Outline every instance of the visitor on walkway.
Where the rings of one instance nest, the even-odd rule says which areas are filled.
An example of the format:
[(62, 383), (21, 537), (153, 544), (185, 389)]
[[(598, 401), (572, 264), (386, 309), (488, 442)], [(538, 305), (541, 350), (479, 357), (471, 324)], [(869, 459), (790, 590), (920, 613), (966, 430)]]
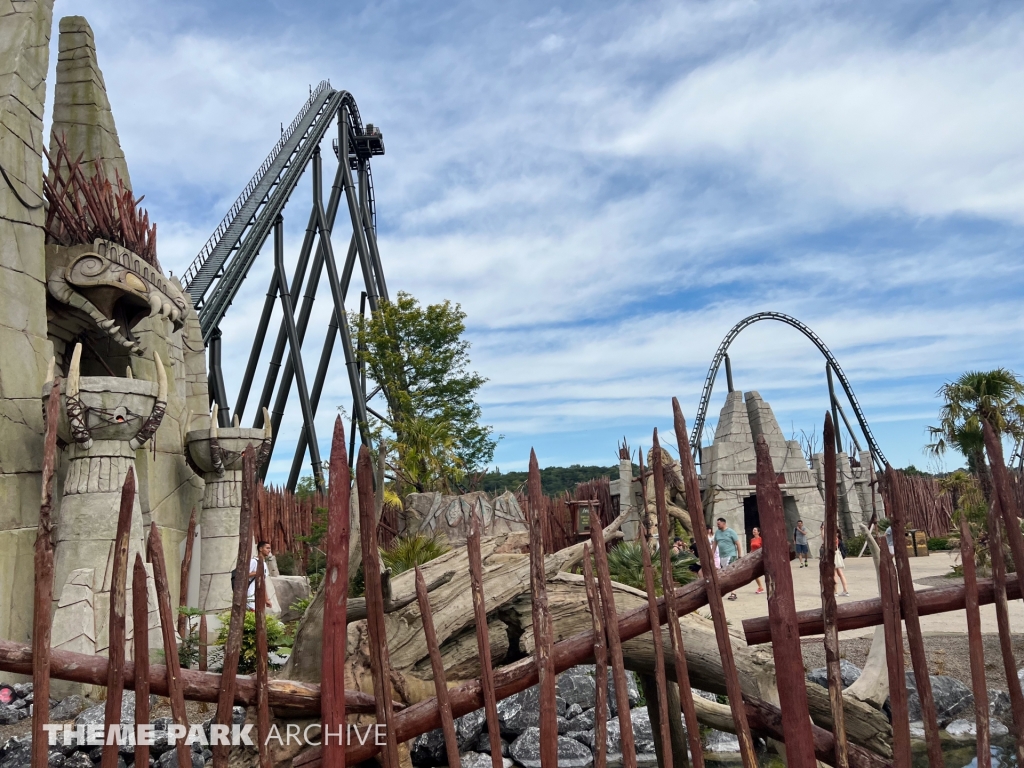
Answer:
[[(714, 532), (714, 538), (720, 560), (721, 568), (725, 568), (742, 553), (742, 547), (738, 534), (732, 529), (728, 527), (725, 518), (718, 518), (716, 522), (718, 530)], [(733, 592), (727, 599), (737, 600), (737, 595)]]
[(798, 520), (793, 535), (796, 553), (798, 559), (800, 563), (800, 567), (807, 567), (809, 556), (808, 532), (804, 527), (803, 520)]
[[(845, 575), (845, 557), (847, 552), (845, 544), (842, 539), (841, 532), (837, 530), (835, 542), (834, 567), (835, 573), (833, 580), (835, 588), (838, 589), (838, 585), (835, 582), (835, 575), (841, 581), (843, 588), (843, 592), (836, 592), (840, 596), (849, 596), (848, 585)], [(822, 544), (819, 557), (824, 560), (825, 554), (824, 522), (821, 526)]]
[[(750, 543), (750, 552), (752, 553), (762, 548), (762, 540), (759, 528), (755, 526), (752, 530), (752, 537)], [(762, 594), (765, 592), (761, 576), (757, 576), (756, 581), (757, 589), (755, 590), (755, 594)]]
[(713, 555), (714, 563), (716, 570), (719, 570), (723, 567), (720, 559), (720, 555), (715, 538), (714, 530), (712, 527), (708, 526), (706, 530), (708, 541)]
[[(255, 610), (255, 597), (257, 569), (259, 566), (259, 558), (255, 556), (250, 559), (248, 579), (249, 579), (247, 595), (247, 608), (250, 610)], [(260, 541), (257, 546), (257, 550), (263, 557), (263, 575), (265, 582), (268, 576), (268, 571), (266, 561), (271, 555), (271, 547), (268, 541)], [(266, 599), (266, 607), (273, 607), (268, 595)]]

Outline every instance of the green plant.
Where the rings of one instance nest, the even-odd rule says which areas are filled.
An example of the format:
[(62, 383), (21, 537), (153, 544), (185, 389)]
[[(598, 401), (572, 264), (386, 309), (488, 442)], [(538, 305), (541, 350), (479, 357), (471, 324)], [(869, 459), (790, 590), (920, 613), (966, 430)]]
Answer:
[(930, 551), (943, 551), (951, 549), (950, 544), (950, 539), (947, 537), (929, 537), (927, 544), (927, 549)]
[[(241, 649), (238, 665), (238, 672), (242, 674), (253, 674), (256, 669), (257, 654), (256, 643), (255, 611), (247, 610), (244, 615)], [(281, 621), (272, 615), (265, 615), (268, 652), (275, 652), (284, 644), (286, 632), (285, 627)], [(229, 631), (231, 613), (229, 611), (217, 616), (221, 624), (217, 642), (222, 645), (226, 643)], [(270, 664), (271, 669), (278, 665)]]
[(849, 557), (857, 557), (860, 553), (866, 541), (864, 534), (843, 539)]
[(297, 575), (296, 571), (297, 565), (296, 558), (292, 552), (286, 551), (276, 555), (276, 560), (278, 568), (280, 574), (290, 576)]
[(180, 639), (178, 650), (179, 662), (182, 668), (189, 669), (199, 662), (199, 643), (198, 628), (199, 618), (204, 614), (201, 609), (188, 606), (179, 606), (178, 611), (179, 615), (186, 617), (186, 629), (185, 636)]
[[(646, 590), (643, 568), (642, 542), (634, 541), (632, 542), (620, 542), (608, 552), (608, 565), (612, 580), (641, 590)], [(672, 553), (672, 562), (673, 576), (677, 584), (686, 584), (693, 580), (695, 574), (689, 569), (690, 565), (696, 562), (692, 555), (685, 553)], [(656, 549), (650, 554), (654, 571), (656, 594), (662, 594), (661, 579), (660, 552)]]
[(290, 610), (291, 610), (304, 615), (309, 606), (312, 602), (315, 596), (315, 591), (308, 596), (300, 599), (299, 599), (290, 606)]
[(391, 569), (393, 576), (430, 561), (450, 551), (447, 541), (443, 537), (436, 535), (430, 536), (421, 534), (397, 537), (389, 549), (381, 551), (381, 557), (385, 567)]

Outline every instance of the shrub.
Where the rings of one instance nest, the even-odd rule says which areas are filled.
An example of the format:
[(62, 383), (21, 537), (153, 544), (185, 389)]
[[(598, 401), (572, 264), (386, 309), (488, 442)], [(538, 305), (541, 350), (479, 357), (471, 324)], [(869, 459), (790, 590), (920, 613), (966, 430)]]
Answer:
[(929, 537), (927, 544), (927, 549), (930, 551), (944, 551), (950, 549), (950, 539), (947, 537)]
[[(639, 541), (620, 542), (608, 552), (608, 562), (610, 575), (613, 581), (646, 591), (645, 579), (643, 569), (643, 556), (640, 547), (645, 545)], [(688, 567), (697, 561), (688, 553), (672, 553), (673, 576), (677, 584), (686, 584), (693, 580), (695, 574)], [(661, 584), (660, 553), (656, 548), (651, 555), (654, 573), (656, 594), (662, 594)]]
[(390, 569), (393, 576), (424, 564), (448, 552), (450, 548), (443, 537), (436, 535), (430, 536), (422, 534), (398, 537), (389, 549), (381, 551), (381, 556), (384, 566)]
[[(237, 671), (241, 674), (255, 674), (257, 655), (255, 621), (255, 611), (247, 610), (244, 615), (241, 649)], [(272, 615), (265, 615), (268, 652), (275, 652), (284, 645), (285, 637), (285, 628), (281, 621)], [(217, 616), (221, 624), (217, 642), (220, 646), (226, 644), (229, 631), (231, 613), (228, 611)], [(272, 663), (270, 668), (277, 668)]]

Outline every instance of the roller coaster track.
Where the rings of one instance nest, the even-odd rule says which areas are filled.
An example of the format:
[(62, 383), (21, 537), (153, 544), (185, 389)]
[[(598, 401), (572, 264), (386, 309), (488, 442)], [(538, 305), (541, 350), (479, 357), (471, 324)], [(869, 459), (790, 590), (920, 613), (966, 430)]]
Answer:
[(869, 447), (871, 453), (879, 467), (884, 467), (887, 462), (876, 442), (850, 383), (835, 357), (819, 336), (805, 324), (793, 317), (779, 312), (765, 311), (748, 316), (735, 325), (727, 334), (717, 349), (706, 378), (690, 439), (691, 448), (696, 453), (699, 447), (714, 383), (720, 366), (731, 344), (745, 328), (764, 320), (772, 320), (784, 323), (800, 331), (815, 345), (825, 358), (838, 378), (849, 400)]

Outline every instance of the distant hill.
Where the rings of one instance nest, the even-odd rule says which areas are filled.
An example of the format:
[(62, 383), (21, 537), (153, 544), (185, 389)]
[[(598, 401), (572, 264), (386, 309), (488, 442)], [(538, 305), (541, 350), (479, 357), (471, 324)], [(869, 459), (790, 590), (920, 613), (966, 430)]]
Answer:
[[(547, 467), (540, 470), (542, 487), (545, 494), (555, 495), (573, 488), (579, 483), (602, 477), (608, 477), (611, 481), (619, 478), (618, 466), (609, 467), (589, 466), (575, 464), (568, 467)], [(508, 491), (515, 491), (521, 487), (525, 490), (527, 472), (502, 472), (497, 469), (484, 475), (476, 487), (492, 494)], [(634, 472), (638, 474), (638, 469), (634, 467)]]

